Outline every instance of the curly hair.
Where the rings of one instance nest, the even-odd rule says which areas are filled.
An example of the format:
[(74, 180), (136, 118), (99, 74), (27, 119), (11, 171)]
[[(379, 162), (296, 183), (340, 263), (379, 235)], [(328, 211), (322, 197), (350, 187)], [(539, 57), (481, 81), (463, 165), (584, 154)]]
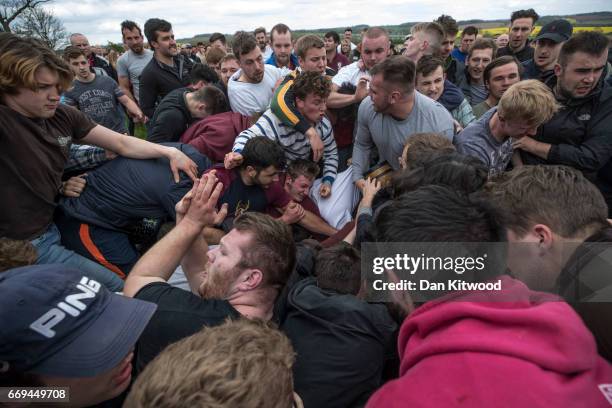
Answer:
[(327, 78), (323, 76), (318, 72), (305, 72), (299, 75), (292, 85), (292, 89), (295, 97), (304, 100), (308, 94), (313, 94), (325, 99), (331, 94), (331, 81)]

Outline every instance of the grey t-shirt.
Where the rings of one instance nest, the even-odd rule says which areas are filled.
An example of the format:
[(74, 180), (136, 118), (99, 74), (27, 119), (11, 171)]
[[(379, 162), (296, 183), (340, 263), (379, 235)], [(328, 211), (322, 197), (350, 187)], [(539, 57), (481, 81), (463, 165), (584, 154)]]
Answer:
[(88, 83), (81, 82), (77, 80), (73, 80), (73, 88), (68, 91), (64, 94), (64, 100), (66, 104), (75, 107), (84, 113), (92, 120), (101, 125), (120, 133), (126, 133), (125, 115), (122, 107), (117, 98), (124, 95), (117, 83), (110, 76), (96, 76), (92, 82)]
[(370, 97), (366, 97), (361, 103), (358, 111), (357, 130), (354, 143), (352, 160), (353, 172), (353, 182), (362, 179), (364, 175), (369, 169), (371, 149), (378, 149), (380, 163), (385, 161), (395, 170), (399, 169), (399, 158), (402, 153), (405, 142), (410, 136), (416, 133), (429, 132), (439, 133), (452, 141), (454, 134), (454, 122), (452, 116), (443, 105), (415, 91), (415, 101), (413, 109), (408, 118), (399, 121), (390, 115), (376, 112)]
[(128, 77), (132, 87), (132, 92), (137, 101), (139, 101), (140, 76), (144, 68), (153, 57), (153, 51), (146, 49), (144, 49), (142, 54), (137, 54), (130, 50), (129, 50), (119, 57), (117, 64), (117, 72), (119, 77)]
[(498, 142), (492, 135), (489, 123), (492, 117), (498, 109), (494, 107), (481, 116), (481, 118), (473, 122), (455, 137), (454, 143), (458, 152), (475, 157), (482, 161), (489, 168), (489, 176), (494, 176), (504, 172), (511, 160), (513, 152), (512, 141), (510, 138), (503, 142)]

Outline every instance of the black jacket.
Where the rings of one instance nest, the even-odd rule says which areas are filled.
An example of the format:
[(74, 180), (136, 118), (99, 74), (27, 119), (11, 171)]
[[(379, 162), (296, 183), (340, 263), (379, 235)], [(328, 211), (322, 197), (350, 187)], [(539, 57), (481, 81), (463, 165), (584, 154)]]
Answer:
[(187, 106), (186, 99), (186, 94), (192, 90), (183, 87), (174, 90), (164, 97), (155, 110), (149, 129), (147, 140), (154, 143), (173, 142), (178, 142), (181, 136), (194, 120)]
[[(524, 164), (557, 164), (566, 165), (581, 170), (586, 177), (598, 186), (606, 198), (609, 207), (612, 208), (612, 198), (610, 194), (612, 187), (612, 126), (612, 87), (607, 85), (603, 74), (598, 84), (590, 95), (579, 99), (566, 99), (557, 95), (558, 102), (562, 105), (562, 109), (556, 113), (549, 122), (539, 128), (535, 140), (553, 145), (546, 160), (521, 150), (521, 155)], [(553, 90), (556, 84), (556, 75), (546, 82)]]
[(530, 59), (522, 63), (523, 69), (523, 73), (520, 78), (523, 80), (530, 79), (534, 79), (539, 80), (545, 83), (549, 81), (554, 75), (554, 70), (550, 70), (542, 71), (536, 66), (534, 60)]
[(593, 334), (597, 342), (599, 354), (612, 363), (612, 275), (610, 271), (612, 267), (612, 228), (606, 228), (587, 239), (574, 253), (567, 263), (559, 278), (558, 285), (560, 295), (573, 307)]
[(102, 58), (94, 54), (93, 57), (93, 63), (92, 67), (95, 67), (103, 69), (106, 73), (116, 81), (118, 81), (117, 73), (115, 69), (113, 68), (111, 64)]
[(496, 58), (508, 55), (516, 57), (521, 63), (533, 58), (534, 54), (534, 48), (526, 44), (524, 48), (520, 52), (515, 53), (508, 47), (510, 46), (503, 47), (497, 50)]
[(150, 119), (153, 115), (157, 104), (169, 93), (173, 90), (189, 85), (191, 81), (190, 74), (193, 64), (186, 58), (180, 54), (174, 57), (174, 67), (170, 67), (158, 61), (154, 56), (141, 73), (140, 86), (140, 106), (143, 111)]

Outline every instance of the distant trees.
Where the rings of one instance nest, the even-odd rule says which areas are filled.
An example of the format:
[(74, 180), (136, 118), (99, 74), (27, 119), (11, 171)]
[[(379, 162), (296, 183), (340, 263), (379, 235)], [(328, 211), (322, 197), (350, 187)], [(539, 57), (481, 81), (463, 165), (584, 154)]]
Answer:
[(67, 42), (67, 33), (61, 21), (51, 12), (42, 7), (42, 5), (52, 0), (0, 0), (0, 27), (1, 31), (10, 32), (34, 37), (39, 39), (45, 43), (52, 49), (57, 49), (64, 46)]

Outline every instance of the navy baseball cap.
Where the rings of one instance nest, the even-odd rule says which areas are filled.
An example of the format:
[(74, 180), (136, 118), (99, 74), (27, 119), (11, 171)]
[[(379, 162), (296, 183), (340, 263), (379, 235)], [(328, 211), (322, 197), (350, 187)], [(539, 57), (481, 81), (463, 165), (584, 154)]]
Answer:
[(563, 42), (568, 40), (572, 35), (573, 31), (573, 27), (571, 23), (563, 19), (559, 19), (550, 22), (542, 27), (537, 36), (535, 41), (542, 39), (549, 39), (557, 43)]
[(0, 320), (2, 324), (0, 331), (0, 369), (63, 377), (87, 377), (99, 375), (114, 368), (129, 354), (157, 307), (152, 303), (125, 297), (108, 291), (103, 285), (76, 269), (61, 264), (53, 265), (36, 265), (19, 268), (0, 273)]

